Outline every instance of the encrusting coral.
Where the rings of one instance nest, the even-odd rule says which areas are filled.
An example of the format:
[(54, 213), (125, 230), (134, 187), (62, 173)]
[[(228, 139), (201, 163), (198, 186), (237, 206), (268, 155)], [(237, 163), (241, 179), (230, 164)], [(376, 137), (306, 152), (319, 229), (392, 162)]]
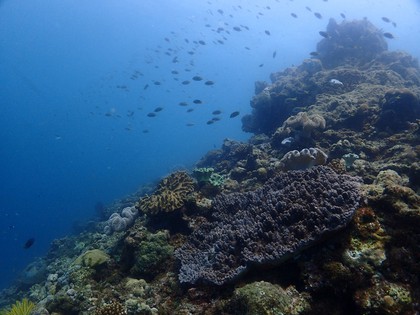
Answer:
[(160, 182), (156, 192), (149, 196), (147, 195), (141, 199), (136, 206), (144, 213), (154, 215), (163, 212), (171, 212), (181, 208), (184, 204), (189, 194), (194, 191), (194, 181), (185, 171), (179, 171), (169, 175)]
[(126, 315), (127, 313), (124, 308), (124, 307), (121, 303), (117, 302), (112, 302), (111, 304), (104, 306), (100, 308), (95, 311), (95, 315)]

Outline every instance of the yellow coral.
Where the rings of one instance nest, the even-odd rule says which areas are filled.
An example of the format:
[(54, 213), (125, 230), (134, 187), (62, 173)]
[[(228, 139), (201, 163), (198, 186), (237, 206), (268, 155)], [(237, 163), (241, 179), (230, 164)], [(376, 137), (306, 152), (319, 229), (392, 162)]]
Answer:
[(25, 298), (21, 301), (16, 301), (15, 303), (10, 310), (4, 310), (0, 311), (0, 315), (29, 315), (35, 307), (34, 303)]
[(188, 195), (194, 191), (194, 181), (186, 172), (180, 171), (171, 174), (160, 182), (157, 190), (153, 195), (142, 197), (137, 206), (144, 213), (156, 214), (160, 212), (171, 212), (182, 207), (183, 206)]

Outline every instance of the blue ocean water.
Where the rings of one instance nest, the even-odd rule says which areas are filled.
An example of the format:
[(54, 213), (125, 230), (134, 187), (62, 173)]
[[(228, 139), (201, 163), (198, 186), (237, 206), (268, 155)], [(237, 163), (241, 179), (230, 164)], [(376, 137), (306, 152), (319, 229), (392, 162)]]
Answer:
[[(15, 279), (26, 265), (46, 253), (52, 240), (72, 233), (75, 222), (87, 221), (95, 217), (95, 203), (106, 204), (166, 175), (173, 170), (182, 168), (191, 169), (196, 161), (208, 151), (220, 147), (226, 137), (245, 141), (250, 135), (242, 132), (240, 117), (252, 110), (249, 104), (257, 80), (268, 80), (271, 73), (302, 62), (315, 48), (330, 17), (338, 21), (367, 18), (383, 31), (392, 33), (395, 38), (388, 41), (390, 50), (400, 49), (420, 58), (420, 48), (416, 39), (420, 37), (420, 2), (412, 0), (396, 3), (388, 1), (301, 0), (225, 1), (169, 0), (95, 1), (14, 1), (0, 1), (0, 135), (2, 144), (0, 158), (0, 289)], [(217, 109), (221, 111), (220, 120), (208, 125)], [(28, 249), (23, 248), (28, 238), (35, 238), (35, 243)], [(239, 117), (229, 118), (234, 110), (240, 112)], [(192, 80), (194, 76), (202, 77), (201, 81)], [(393, 22), (386, 22), (382, 17), (387, 17)], [(315, 17), (317, 11), (323, 18)]]

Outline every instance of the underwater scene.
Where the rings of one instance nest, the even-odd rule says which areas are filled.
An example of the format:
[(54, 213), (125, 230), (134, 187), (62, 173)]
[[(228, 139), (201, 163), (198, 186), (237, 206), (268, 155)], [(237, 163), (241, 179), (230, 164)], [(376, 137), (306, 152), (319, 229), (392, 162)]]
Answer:
[(0, 315), (117, 315), (218, 314), (223, 315), (420, 314), (420, 84), (420, 1), (353, 0), (94, 0), (88, 1), (66, 0), (0, 0), (1, 157), (0, 161)]

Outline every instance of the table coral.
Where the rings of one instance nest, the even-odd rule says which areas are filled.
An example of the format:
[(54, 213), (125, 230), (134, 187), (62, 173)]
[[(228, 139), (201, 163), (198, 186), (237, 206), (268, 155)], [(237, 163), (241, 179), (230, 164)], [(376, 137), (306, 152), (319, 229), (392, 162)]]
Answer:
[(191, 235), (186, 243), (174, 253), (181, 262), (179, 280), (184, 283), (208, 282), (219, 285), (232, 281), (254, 264), (279, 263), (296, 254), (328, 233), (344, 227), (350, 220), (359, 203), (359, 179), (345, 175), (339, 175), (327, 167), (319, 166), (303, 171), (291, 171), (280, 175), (270, 180), (261, 188), (251, 192), (220, 195), (213, 202), (213, 221), (202, 225)]

